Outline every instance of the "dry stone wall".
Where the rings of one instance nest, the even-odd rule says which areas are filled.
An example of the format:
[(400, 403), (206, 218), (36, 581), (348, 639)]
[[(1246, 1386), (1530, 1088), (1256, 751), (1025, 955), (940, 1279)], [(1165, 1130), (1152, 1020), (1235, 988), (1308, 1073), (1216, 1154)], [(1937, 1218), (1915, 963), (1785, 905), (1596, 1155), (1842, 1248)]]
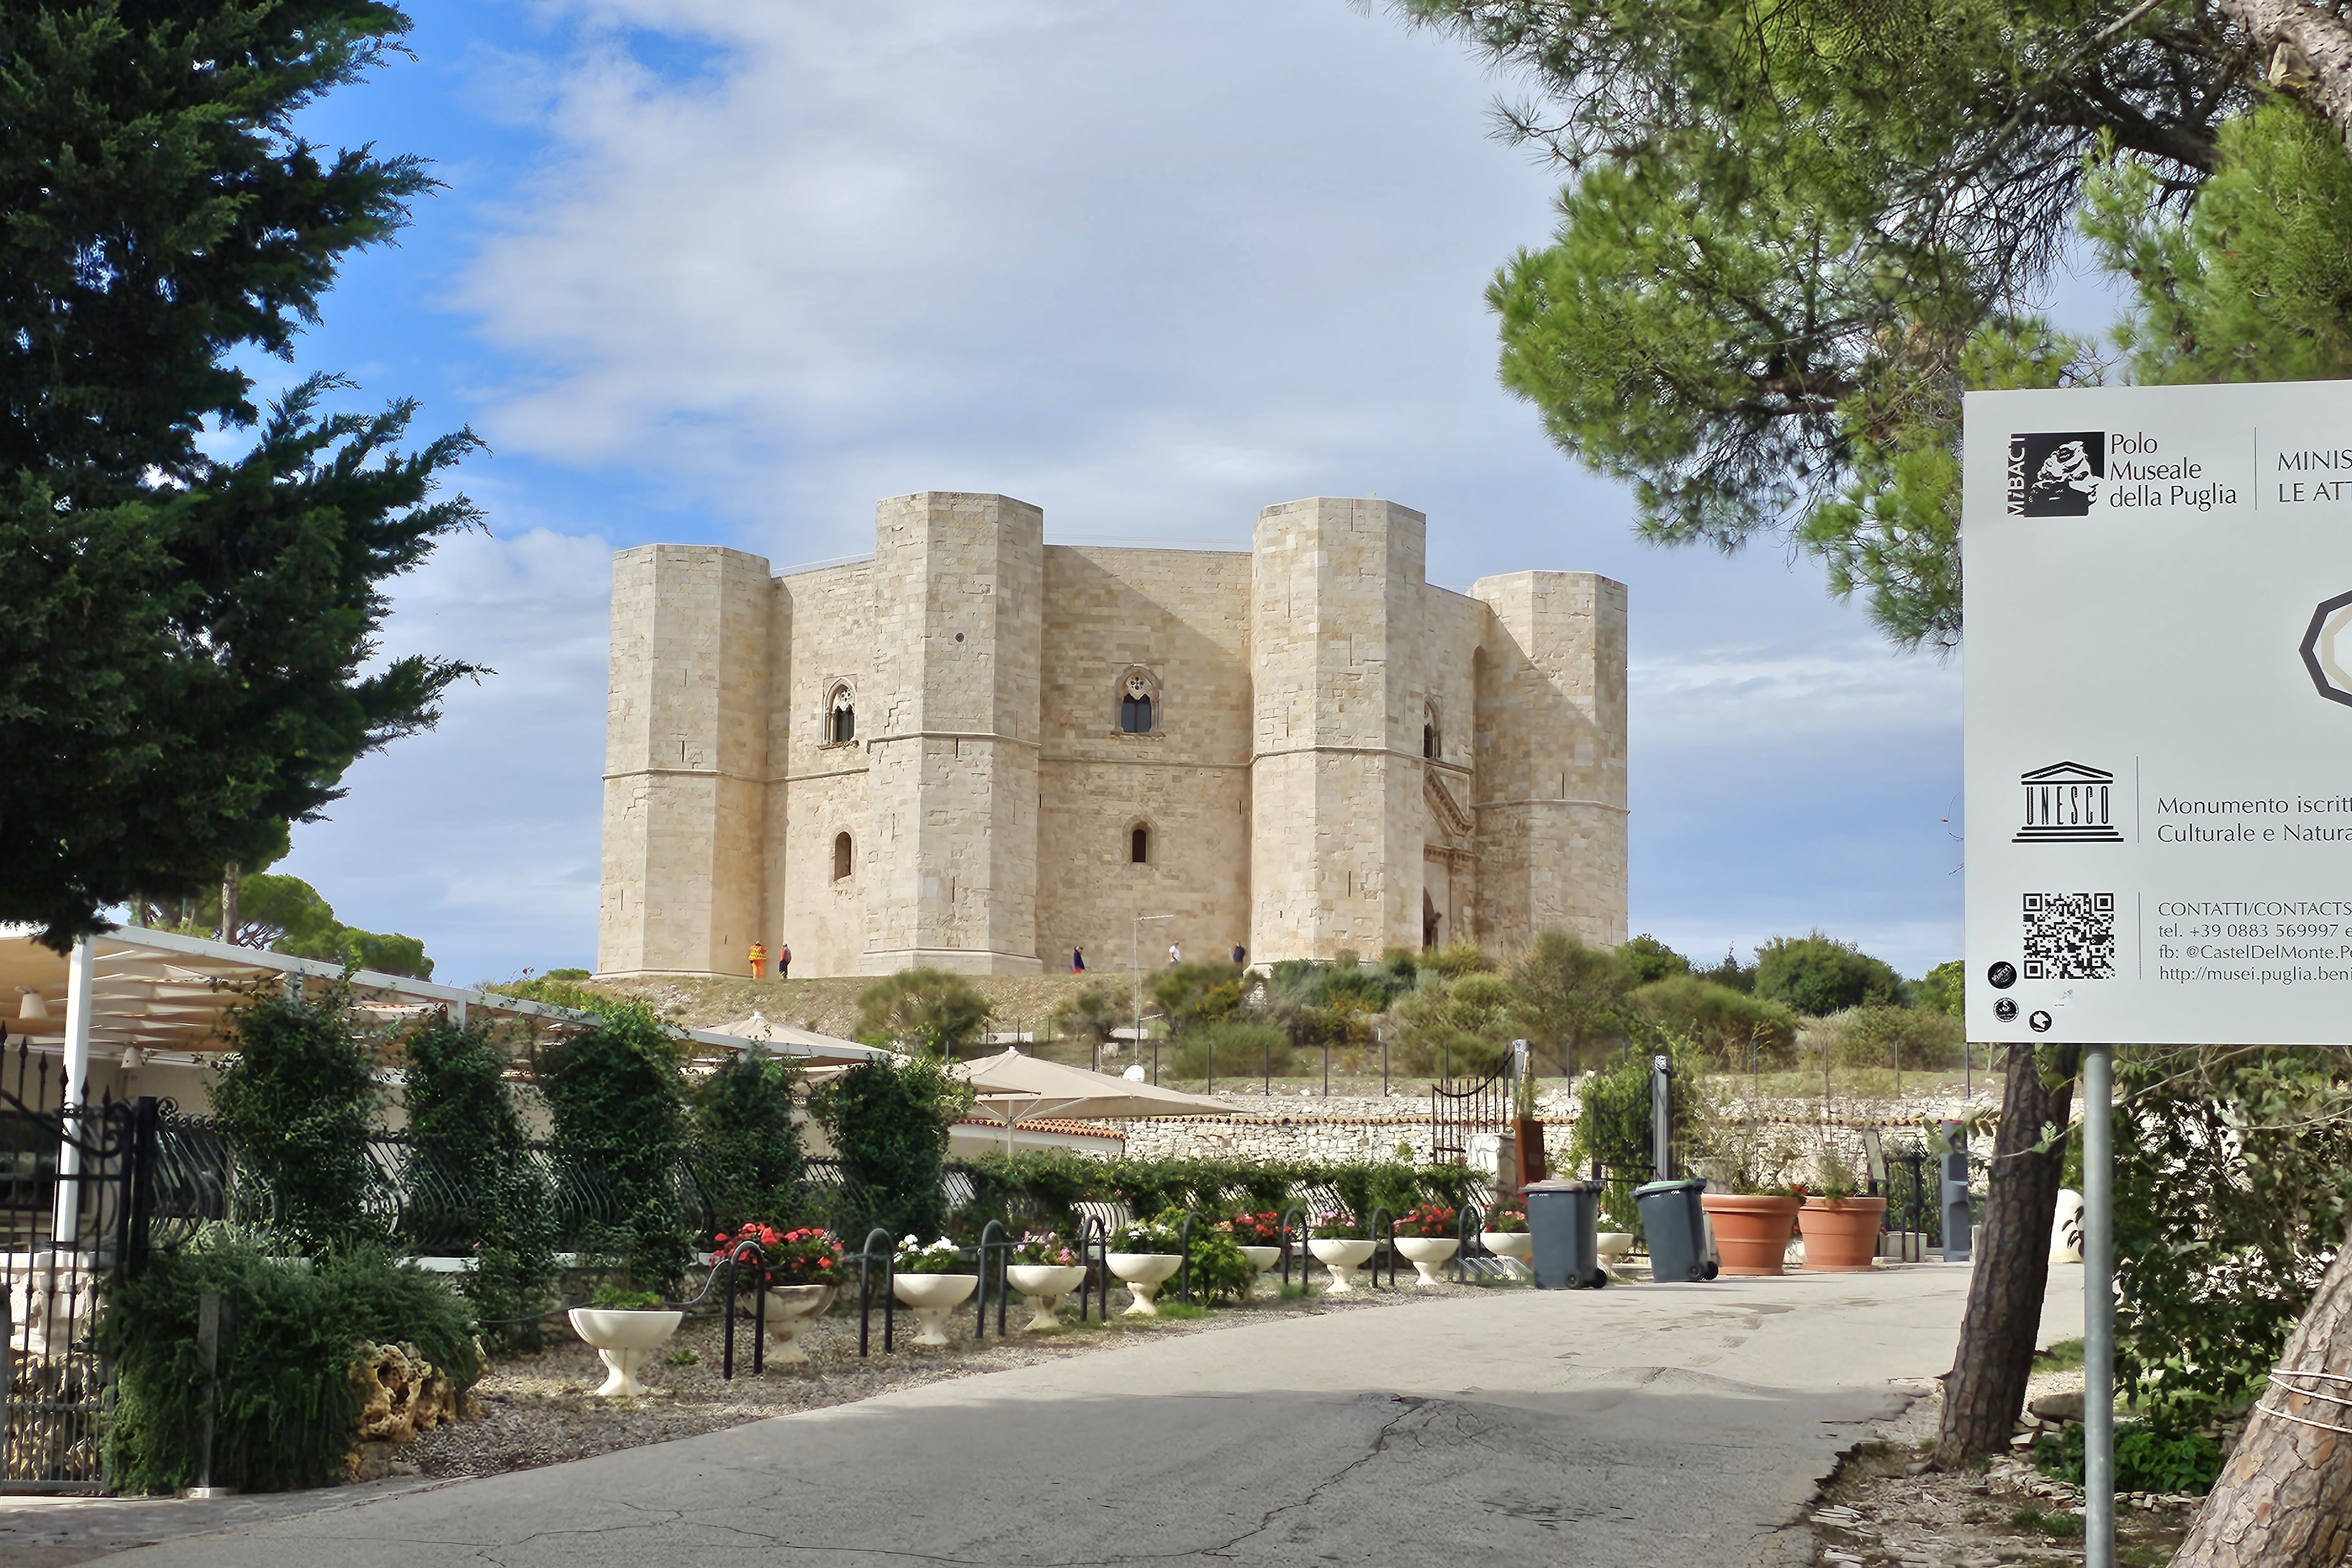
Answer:
[[(1127, 1155), (1137, 1158), (1202, 1158), (1342, 1163), (1401, 1159), (1401, 1145), (1417, 1164), (1432, 1157), (1430, 1102), (1426, 1094), (1376, 1096), (1264, 1095), (1220, 1090), (1217, 1098), (1255, 1114), (1124, 1123)], [(1990, 1111), (1998, 1102), (1989, 1091), (1967, 1103), (1947, 1093), (1833, 1101), (1825, 1119), (1821, 1100), (1728, 1098), (1717, 1109), (1718, 1145), (1729, 1149), (1744, 1144), (1754, 1150), (1750, 1169), (1759, 1184), (1822, 1184), (1829, 1154), (1857, 1173), (1866, 1167), (1867, 1133), (1875, 1130), (1887, 1151), (1910, 1144), (1927, 1122)], [(1573, 1088), (1549, 1088), (1538, 1100), (1555, 1163), (1564, 1159), (1579, 1109)], [(1474, 1163), (1492, 1163), (1493, 1142), (1473, 1148)]]

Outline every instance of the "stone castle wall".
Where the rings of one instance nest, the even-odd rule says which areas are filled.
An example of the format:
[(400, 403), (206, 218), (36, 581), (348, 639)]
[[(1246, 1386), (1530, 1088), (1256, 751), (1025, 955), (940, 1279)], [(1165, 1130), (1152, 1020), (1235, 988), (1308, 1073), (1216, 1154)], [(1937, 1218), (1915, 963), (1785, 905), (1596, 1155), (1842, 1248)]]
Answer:
[[(1467, 936), (1508, 952), (1549, 925), (1612, 944), (1625, 938), (1624, 589), (1591, 574), (1527, 573), (1480, 581), (1465, 597), (1425, 582), (1423, 517), (1390, 501), (1317, 499), (1266, 509), (1249, 553), (1045, 546), (1039, 510), (1002, 496), (923, 493), (880, 503), (874, 561), (773, 577), (759, 557), (709, 546), (646, 546), (616, 556), (599, 969), (605, 973), (743, 973), (750, 942), (791, 942), (798, 975), (883, 973), (918, 963), (992, 973), (1066, 965), (1073, 947), (1117, 962), (1141, 931), (1149, 958), (1177, 940), (1189, 956), (1327, 957)], [(1150, 689), (1155, 721), (1147, 734), (1121, 731), (1118, 695), (1130, 678)], [(855, 737), (835, 741), (829, 717), (836, 704), (855, 710)]]

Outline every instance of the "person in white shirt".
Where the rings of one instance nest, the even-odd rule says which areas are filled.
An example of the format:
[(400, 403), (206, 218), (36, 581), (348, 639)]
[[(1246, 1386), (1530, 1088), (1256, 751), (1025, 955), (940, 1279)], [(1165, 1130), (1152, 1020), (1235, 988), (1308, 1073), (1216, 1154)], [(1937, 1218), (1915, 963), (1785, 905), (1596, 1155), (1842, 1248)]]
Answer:
[(1181, 964), (1181, 950), (1179, 944), (1171, 942), (1168, 951), (1169, 964), (1171, 968)]

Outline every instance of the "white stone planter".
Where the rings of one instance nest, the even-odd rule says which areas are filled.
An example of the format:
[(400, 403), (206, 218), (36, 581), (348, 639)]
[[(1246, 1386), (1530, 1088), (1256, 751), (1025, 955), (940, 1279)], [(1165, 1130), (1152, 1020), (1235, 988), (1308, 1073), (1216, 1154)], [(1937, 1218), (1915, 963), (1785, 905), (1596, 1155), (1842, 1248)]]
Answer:
[(1114, 1252), (1107, 1255), (1107, 1262), (1112, 1273), (1129, 1287), (1132, 1301), (1125, 1315), (1157, 1316), (1155, 1298), (1158, 1288), (1181, 1268), (1184, 1260), (1181, 1254), (1133, 1254)]
[(1253, 1265), (1257, 1273), (1249, 1289), (1244, 1291), (1244, 1298), (1253, 1293), (1258, 1281), (1263, 1279), (1280, 1265), (1284, 1248), (1277, 1246), (1240, 1246), (1239, 1250)]
[(774, 1346), (765, 1355), (767, 1361), (782, 1363), (804, 1363), (808, 1359), (796, 1342), (805, 1327), (829, 1309), (836, 1293), (836, 1286), (805, 1284), (769, 1288), (767, 1295), (767, 1326)]
[(1087, 1273), (1085, 1266), (1029, 1265), (1016, 1264), (1008, 1266), (1005, 1274), (1008, 1284), (1025, 1298), (1033, 1310), (1033, 1318), (1024, 1327), (1024, 1332), (1056, 1331), (1062, 1327), (1055, 1312), (1060, 1300), (1082, 1285)]
[(1328, 1293), (1344, 1293), (1352, 1290), (1354, 1271), (1372, 1258), (1376, 1244), (1372, 1239), (1349, 1238), (1316, 1238), (1309, 1241), (1308, 1249), (1315, 1258), (1324, 1263), (1329, 1275)]
[(911, 1308), (920, 1331), (912, 1342), (919, 1345), (945, 1346), (950, 1342), (944, 1330), (950, 1314), (972, 1294), (980, 1280), (977, 1274), (950, 1273), (900, 1273), (894, 1276), (894, 1291), (898, 1300)]
[(632, 1310), (575, 1307), (568, 1315), (578, 1337), (595, 1350), (610, 1374), (595, 1393), (602, 1397), (640, 1397), (646, 1392), (635, 1374), (650, 1354), (671, 1337), (684, 1318), (679, 1310)]
[(1525, 1232), (1507, 1232), (1481, 1231), (1480, 1241), (1487, 1251), (1497, 1257), (1511, 1259), (1524, 1266), (1531, 1261), (1533, 1248), (1531, 1234)]
[(1601, 1232), (1596, 1235), (1596, 1249), (1599, 1259), (1603, 1266), (1613, 1268), (1630, 1254), (1633, 1239), (1632, 1233)]
[(1401, 1236), (1395, 1238), (1399, 1255), (1413, 1266), (1419, 1287), (1425, 1289), (1437, 1288), (1444, 1283), (1439, 1268), (1455, 1256), (1460, 1245), (1458, 1237), (1428, 1237)]

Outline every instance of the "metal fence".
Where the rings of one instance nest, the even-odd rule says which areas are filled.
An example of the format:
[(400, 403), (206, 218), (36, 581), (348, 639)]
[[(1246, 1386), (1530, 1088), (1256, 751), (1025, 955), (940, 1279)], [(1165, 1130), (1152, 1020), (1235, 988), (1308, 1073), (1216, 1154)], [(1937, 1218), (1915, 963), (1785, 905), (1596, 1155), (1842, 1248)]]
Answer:
[(102, 1439), (110, 1394), (107, 1368), (92, 1337), (100, 1286), (143, 1249), (153, 1195), (149, 1181), (160, 1109), (155, 1100), (77, 1104), (54, 1058), (35, 1056), (20, 1039), (12, 1053), (0, 1031), (0, 1491), (100, 1491), (105, 1487)]

